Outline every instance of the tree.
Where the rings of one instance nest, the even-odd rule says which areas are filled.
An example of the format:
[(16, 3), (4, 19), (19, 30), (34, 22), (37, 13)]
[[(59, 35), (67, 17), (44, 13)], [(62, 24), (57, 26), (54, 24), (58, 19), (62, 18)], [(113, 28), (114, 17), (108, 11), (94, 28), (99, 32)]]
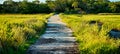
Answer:
[(0, 12), (2, 12), (2, 5), (0, 3)]
[(72, 7), (73, 7), (75, 8), (73, 9), (78, 8), (79, 3), (75, 1), (74, 3), (73, 1)]
[(111, 2), (110, 4), (109, 2), (110, 11), (114, 13), (116, 13), (114, 12), (120, 13), (120, 9), (119, 11), (120, 7), (120, 2)]
[(33, 0), (33, 3), (38, 4), (40, 4), (40, 1), (39, 0), (35, 0), (34, 2)]
[(8, 0), (4, 1), (4, 4), (9, 5), (9, 4), (13, 4), (13, 1), (11, 0)]
[(52, 11), (56, 11), (55, 10), (56, 5), (55, 7), (55, 1), (50, 0), (46, 0), (46, 2), (49, 7)]

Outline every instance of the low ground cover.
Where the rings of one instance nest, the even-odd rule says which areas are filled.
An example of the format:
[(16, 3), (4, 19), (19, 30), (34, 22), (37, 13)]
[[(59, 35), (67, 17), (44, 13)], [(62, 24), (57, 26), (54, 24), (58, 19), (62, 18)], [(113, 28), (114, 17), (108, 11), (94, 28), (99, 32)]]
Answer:
[(30, 45), (34, 43), (39, 36), (44, 32), (46, 23), (46, 19), (52, 15), (53, 14), (32, 14), (34, 15), (30, 14), (1, 14), (0, 17), (0, 54), (24, 54)]
[(120, 39), (118, 38), (114, 38), (114, 37), (110, 35), (110, 30), (111, 32), (114, 28), (115, 29), (119, 31), (120, 27), (120, 15), (90, 15), (70, 14), (71, 15), (65, 14), (60, 14), (60, 18), (61, 17), (63, 22), (67, 23), (68, 26), (74, 31), (74, 35), (76, 38), (79, 44), (79, 50), (81, 54), (119, 54), (120, 52)]

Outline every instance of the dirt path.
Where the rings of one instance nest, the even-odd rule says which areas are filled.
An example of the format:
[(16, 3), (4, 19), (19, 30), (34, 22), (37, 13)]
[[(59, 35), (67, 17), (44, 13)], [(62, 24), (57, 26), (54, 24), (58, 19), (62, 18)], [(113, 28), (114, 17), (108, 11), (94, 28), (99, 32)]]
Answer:
[(53, 15), (55, 16), (51, 16), (48, 20), (47, 27), (45, 32), (46, 33), (41, 36), (40, 36), (39, 40), (33, 45), (29, 47), (31, 48), (29, 48), (27, 54), (79, 54), (78, 51), (78, 46), (76, 42), (75, 37), (72, 36), (72, 30), (67, 27), (66, 28), (66, 24), (60, 21), (60, 19), (58, 15)]

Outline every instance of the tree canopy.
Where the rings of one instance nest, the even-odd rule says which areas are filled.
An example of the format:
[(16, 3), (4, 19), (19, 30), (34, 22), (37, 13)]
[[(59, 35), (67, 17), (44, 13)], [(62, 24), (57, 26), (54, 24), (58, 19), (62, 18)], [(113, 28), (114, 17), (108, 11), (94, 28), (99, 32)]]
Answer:
[(43, 13), (58, 12), (73, 13), (120, 13), (120, 2), (111, 2), (108, 0), (46, 0), (46, 3), (40, 3), (40, 2), (39, 0), (35, 0), (31, 2), (28, 2), (28, 0), (24, 0), (20, 2), (16, 2), (12, 0), (7, 0), (2, 4), (0, 4), (0, 13), (30, 13), (28, 14), (33, 13)]

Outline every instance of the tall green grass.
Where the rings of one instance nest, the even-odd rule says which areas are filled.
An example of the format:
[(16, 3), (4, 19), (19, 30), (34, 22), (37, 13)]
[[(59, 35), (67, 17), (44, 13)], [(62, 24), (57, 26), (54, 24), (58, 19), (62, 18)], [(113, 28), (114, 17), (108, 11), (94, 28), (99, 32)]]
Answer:
[(46, 19), (52, 15), (53, 14), (43, 14), (27, 15), (22, 15), (12, 14), (8, 14), (6, 15), (0, 15), (0, 54), (25, 54), (25, 52), (31, 44), (33, 44), (40, 35), (44, 32), (46, 23)]
[[(74, 35), (76, 38), (79, 44), (79, 48), (80, 54), (119, 54), (120, 52), (120, 39), (115, 39), (110, 37), (109, 34), (108, 34), (111, 29), (115, 28), (120, 29), (120, 15), (73, 15), (75, 14), (68, 15), (64, 14), (60, 14), (60, 18), (61, 17), (63, 22), (67, 23), (68, 26), (74, 31)], [(89, 24), (90, 21), (98, 21), (103, 23), (102, 28), (99, 27), (97, 23), (93, 25)]]

